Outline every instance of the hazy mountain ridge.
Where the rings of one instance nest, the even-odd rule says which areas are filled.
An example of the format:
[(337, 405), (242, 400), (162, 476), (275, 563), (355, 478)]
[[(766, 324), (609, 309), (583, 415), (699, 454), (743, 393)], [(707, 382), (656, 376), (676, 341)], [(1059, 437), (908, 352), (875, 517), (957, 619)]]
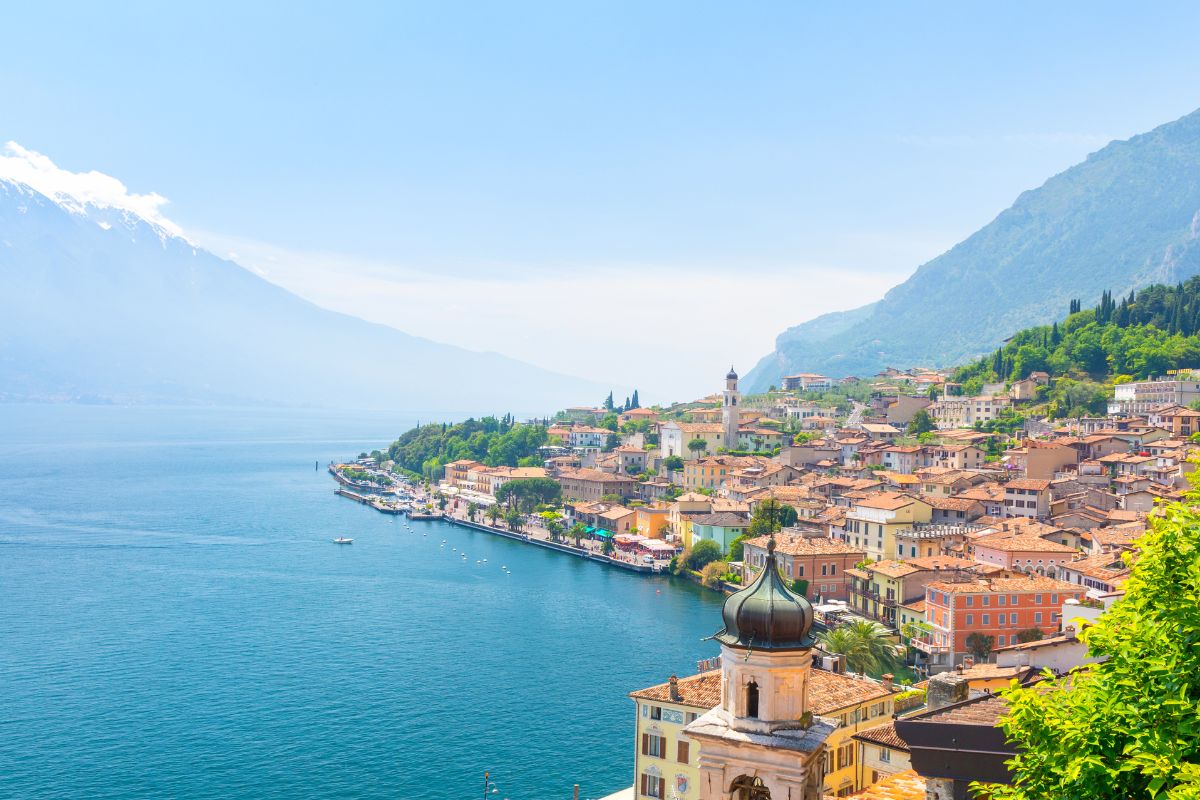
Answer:
[(466, 413), (550, 411), (590, 396), (603, 397), (609, 387), (560, 375), (502, 356), (459, 349), (321, 308), (124, 210), (63, 205), (20, 183), (0, 179), (0, 397), (7, 399), (74, 399), (129, 402), (272, 403), (350, 408), (395, 408)]
[(762, 390), (790, 371), (818, 371), (838, 376), (871, 374), (886, 366), (952, 366), (987, 352), (1016, 330), (1052, 321), (1073, 297), (1092, 305), (1106, 288), (1119, 295), (1156, 282), (1174, 282), (1200, 272), (1200, 111), (1127, 140), (1113, 142), (1039, 187), (1022, 193), (1010, 207), (973, 235), (920, 268), (877, 303), (835, 315), (827, 315), (789, 329), (777, 338), (775, 351), (763, 358), (746, 379), (753, 389)]

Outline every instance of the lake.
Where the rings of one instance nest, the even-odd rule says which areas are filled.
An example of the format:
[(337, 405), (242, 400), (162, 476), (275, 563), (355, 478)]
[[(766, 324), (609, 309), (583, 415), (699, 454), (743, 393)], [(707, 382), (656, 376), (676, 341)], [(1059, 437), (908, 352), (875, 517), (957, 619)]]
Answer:
[[(695, 671), (695, 660), (717, 654), (707, 637), (720, 627), (720, 598), (683, 581), (635, 574), (440, 522), (405, 524), (337, 496), (324, 464), (384, 445), (415, 421), (409, 415), (343, 415), (314, 411), (0, 405), (0, 797), (39, 798), (467, 798), (481, 795), (483, 771), (490, 770), (500, 799), (569, 798), (576, 782), (583, 798), (599, 797), (633, 783), (633, 706), (627, 692)], [(356, 541), (345, 547), (330, 542), (343, 533)]]

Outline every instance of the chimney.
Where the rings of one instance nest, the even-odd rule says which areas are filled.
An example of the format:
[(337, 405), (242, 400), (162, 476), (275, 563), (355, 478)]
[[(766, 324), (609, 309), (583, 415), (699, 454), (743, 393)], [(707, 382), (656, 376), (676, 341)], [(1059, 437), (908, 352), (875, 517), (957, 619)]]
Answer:
[(885, 690), (890, 692), (893, 689), (894, 675), (890, 673), (886, 673), (881, 676), (882, 685)]
[(954, 671), (936, 674), (929, 679), (926, 698), (926, 707), (928, 711), (934, 711), (952, 704), (964, 701), (969, 697), (969, 681)]
[(669, 696), (671, 700), (677, 702), (681, 700), (681, 695), (678, 688), (678, 679), (676, 675), (671, 675), (669, 679)]

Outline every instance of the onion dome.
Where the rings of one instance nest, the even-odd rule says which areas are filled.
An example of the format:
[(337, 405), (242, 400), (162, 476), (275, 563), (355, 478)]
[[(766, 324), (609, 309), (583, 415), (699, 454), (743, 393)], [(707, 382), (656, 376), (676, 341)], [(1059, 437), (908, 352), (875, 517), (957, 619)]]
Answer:
[(726, 380), (737, 380), (738, 376), (732, 365), (730, 369), (726, 376)]
[(808, 601), (788, 588), (779, 572), (775, 556), (775, 541), (773, 535), (768, 542), (768, 555), (763, 569), (752, 584), (726, 599), (722, 612), (725, 628), (715, 636), (718, 641), (728, 646), (758, 651), (782, 651), (808, 649), (816, 644), (811, 632), (814, 620), (814, 609)]

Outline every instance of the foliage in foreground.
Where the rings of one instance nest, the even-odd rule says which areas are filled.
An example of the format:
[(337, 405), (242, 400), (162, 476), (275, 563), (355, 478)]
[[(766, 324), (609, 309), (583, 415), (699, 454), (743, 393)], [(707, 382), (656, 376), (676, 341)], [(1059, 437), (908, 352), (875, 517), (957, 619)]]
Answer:
[(875, 674), (898, 668), (903, 663), (898, 651), (885, 628), (874, 622), (862, 620), (824, 632), (817, 637), (821, 648), (828, 652), (841, 655), (845, 658), (847, 667), (853, 672)]
[(1059, 679), (1050, 678), (1030, 688), (1013, 687), (1005, 693), (1011, 710), (1001, 724), (1010, 741), (1018, 745), (1019, 754), (1008, 763), (1014, 777), (1012, 786), (975, 785), (976, 794), (998, 800), (1039, 800), (1043, 798), (1084, 798), (1100, 800), (1152, 797), (1180, 800), (1200, 798), (1200, 510), (1200, 492), (1191, 491), (1185, 503), (1167, 505), (1162, 519), (1153, 519), (1148, 533), (1135, 544), (1140, 553), (1126, 586), (1126, 596), (1110, 608), (1096, 624), (1081, 633), (1092, 655), (1108, 659)]

